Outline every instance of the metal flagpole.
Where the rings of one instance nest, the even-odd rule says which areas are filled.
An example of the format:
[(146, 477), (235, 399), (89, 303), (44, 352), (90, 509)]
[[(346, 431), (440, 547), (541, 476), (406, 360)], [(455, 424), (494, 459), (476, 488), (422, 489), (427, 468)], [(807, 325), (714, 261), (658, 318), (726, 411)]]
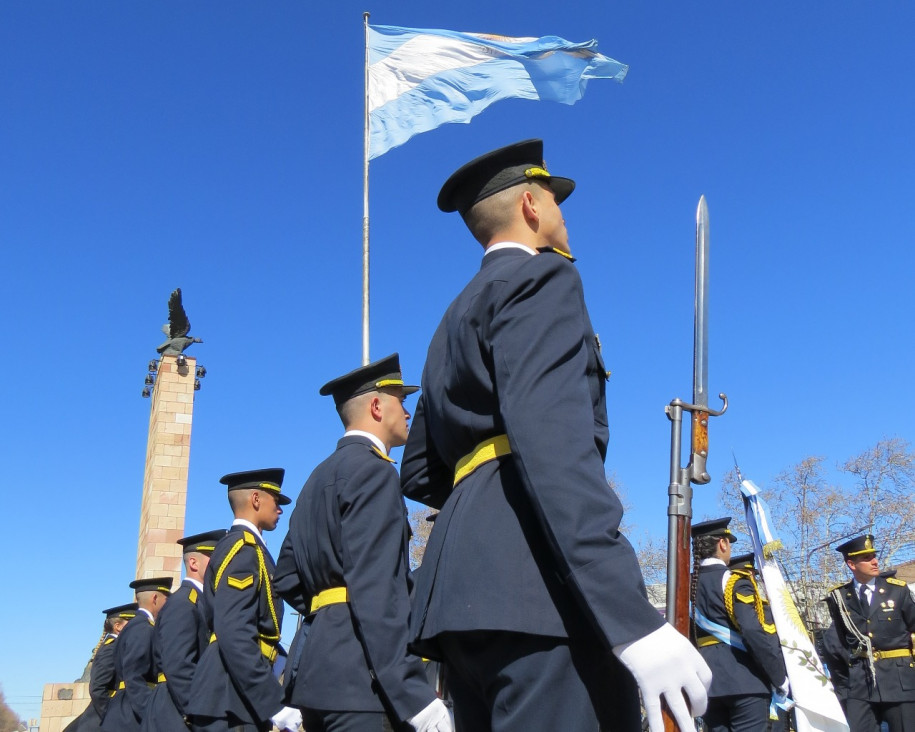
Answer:
[(370, 140), (369, 117), (369, 49), (368, 22), (370, 13), (364, 11), (365, 57), (364, 84), (365, 105), (364, 118), (363, 215), (363, 263), (362, 272), (363, 276), (362, 289), (362, 365), (367, 365), (369, 361), (369, 154)]

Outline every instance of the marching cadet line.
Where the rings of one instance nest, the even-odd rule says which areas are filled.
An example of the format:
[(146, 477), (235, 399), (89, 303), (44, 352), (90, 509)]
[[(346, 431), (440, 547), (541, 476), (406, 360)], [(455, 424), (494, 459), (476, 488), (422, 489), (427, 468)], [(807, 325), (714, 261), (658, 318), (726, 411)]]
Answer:
[[(326, 382), (319, 392), (332, 398), (344, 431), (335, 449), (311, 474), (300, 492), (276, 564), (263, 541), (292, 499), (282, 492), (283, 468), (230, 473), (222, 478), (234, 518), (231, 528), (182, 539), (186, 578), (173, 594), (170, 579), (135, 580), (137, 606), (110, 608), (92, 669), (92, 704), (67, 732), (227, 732), (279, 730), (318, 732), (554, 732), (641, 731), (644, 715), (652, 732), (662, 732), (662, 701), (682, 731), (691, 729), (697, 716), (711, 732), (765, 730), (772, 700), (783, 721), (790, 703), (785, 667), (769, 612), (746, 558), (730, 568), (732, 535), (725, 519), (694, 525), (694, 645), (657, 614), (648, 600), (634, 550), (619, 530), (623, 507), (604, 479), (608, 435), (603, 354), (587, 310), (560, 205), (574, 190), (574, 180), (551, 175), (544, 162), (542, 140), (525, 140), (484, 154), (454, 172), (439, 192), (439, 208), (459, 214), (484, 251), (480, 269), (449, 307), (429, 347), (412, 428), (405, 399), (420, 388), (404, 383), (397, 353)], [(915, 629), (915, 604), (903, 584), (878, 577), (871, 536), (840, 546), (856, 579), (831, 594), (836, 656), (847, 671), (847, 702), (853, 732), (872, 732), (880, 720), (898, 732), (911, 722), (915, 677), (908, 634)], [(403, 495), (439, 509), (415, 583), (409, 568), (409, 529)], [(285, 600), (303, 618), (287, 653), (279, 642)], [(444, 673), (433, 686), (419, 655), (439, 662)], [(405, 444), (400, 476), (388, 453)]]

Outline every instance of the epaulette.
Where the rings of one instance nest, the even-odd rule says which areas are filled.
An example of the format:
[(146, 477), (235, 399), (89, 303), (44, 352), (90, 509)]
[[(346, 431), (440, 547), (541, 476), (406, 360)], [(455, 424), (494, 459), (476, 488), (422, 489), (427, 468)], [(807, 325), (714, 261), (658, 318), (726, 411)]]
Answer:
[(567, 259), (572, 262), (576, 262), (576, 258), (569, 253), (563, 251), (554, 247), (540, 247), (536, 250), (541, 253), (554, 253), (559, 255)]
[(895, 577), (887, 577), (886, 580), (888, 584), (891, 584), (904, 587), (907, 587), (907, 583)]
[(192, 588), (189, 593), (188, 597), (189, 601), (193, 604), (197, 603), (198, 596), (198, 592), (196, 588)]
[(831, 588), (828, 592), (828, 594), (829, 594), (846, 586), (847, 583), (841, 583)]
[(114, 637), (110, 637), (112, 638), (109, 638), (104, 641), (104, 645), (107, 645), (112, 643), (117, 639)]
[(386, 455), (380, 450), (375, 446), (373, 444), (372, 449), (375, 454), (384, 460), (393, 464), (396, 464), (396, 461)]

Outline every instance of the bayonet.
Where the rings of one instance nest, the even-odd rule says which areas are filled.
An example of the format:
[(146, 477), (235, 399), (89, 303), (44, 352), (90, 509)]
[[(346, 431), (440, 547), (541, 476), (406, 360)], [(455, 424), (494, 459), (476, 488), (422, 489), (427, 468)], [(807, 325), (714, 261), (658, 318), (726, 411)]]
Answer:
[[(665, 410), (671, 422), (671, 441), (668, 528), (667, 620), (686, 636), (689, 631), (689, 579), (690, 533), (692, 510), (692, 484), (700, 485), (709, 483), (711, 479), (706, 467), (709, 445), (708, 425), (709, 417), (723, 415), (728, 405), (726, 394), (718, 394), (723, 403), (721, 410), (710, 409), (708, 402), (708, 276), (709, 252), (709, 219), (706, 199), (701, 196), (696, 215), (696, 234), (693, 366), (693, 402), (686, 403), (679, 399), (672, 400)], [(681, 468), (681, 424), (684, 411), (691, 413), (691, 456), (686, 468)]]

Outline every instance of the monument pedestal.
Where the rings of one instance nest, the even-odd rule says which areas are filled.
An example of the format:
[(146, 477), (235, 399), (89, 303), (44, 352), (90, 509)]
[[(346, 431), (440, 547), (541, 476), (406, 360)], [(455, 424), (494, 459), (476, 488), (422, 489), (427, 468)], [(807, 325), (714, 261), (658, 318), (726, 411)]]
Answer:
[[(183, 363), (179, 365), (177, 355), (165, 355), (160, 358), (152, 395), (138, 542), (136, 574), (133, 578), (124, 577), (124, 588), (132, 579), (171, 576), (176, 586), (182, 574), (182, 548), (177, 543), (184, 535), (190, 444), (196, 375), (196, 359), (182, 355)], [(88, 683), (76, 682), (67, 684), (57, 683), (45, 684), (38, 732), (60, 732), (89, 705)], [(107, 601), (115, 604), (116, 597)]]

